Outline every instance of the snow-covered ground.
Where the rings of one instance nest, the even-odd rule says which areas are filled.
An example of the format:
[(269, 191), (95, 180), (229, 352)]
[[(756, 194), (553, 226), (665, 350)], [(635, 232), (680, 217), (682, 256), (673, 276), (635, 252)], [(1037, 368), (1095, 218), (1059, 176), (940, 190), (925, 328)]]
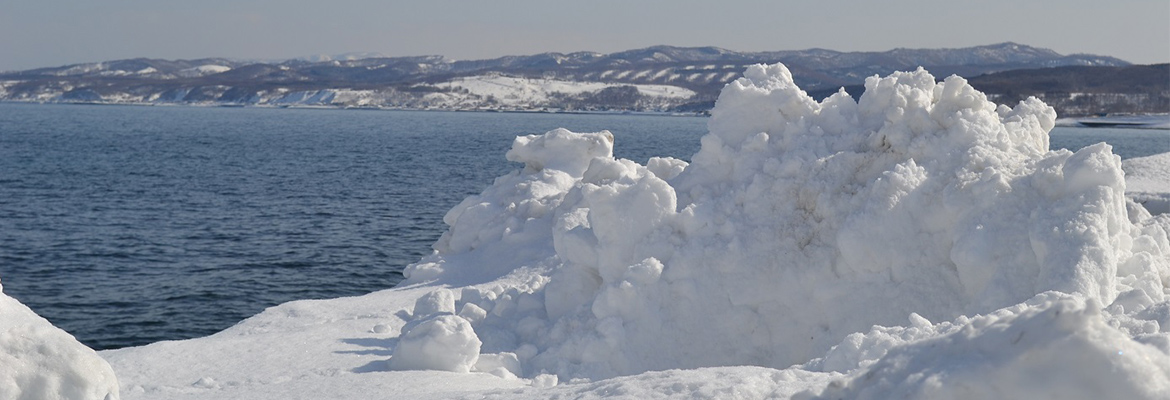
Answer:
[(210, 64), (208, 64), (181, 70), (176, 74), (182, 77), (199, 77), (228, 71), (232, 69), (226, 66)]
[(669, 85), (621, 84), (594, 82), (567, 81), (551, 79), (536, 79), (495, 75), (487, 75), (461, 78), (435, 85), (444, 89), (464, 89), (473, 95), (483, 98), (491, 97), (500, 105), (514, 107), (527, 107), (548, 104), (554, 94), (573, 95), (596, 92), (610, 87), (633, 86), (643, 95), (671, 99), (686, 99), (696, 95), (692, 90)]
[[(444, 218), (450, 228), (434, 246), (436, 253), (407, 268), (408, 280), (399, 287), (358, 297), (285, 303), (213, 336), (98, 353), (113, 367), (124, 399), (565, 398), (863, 398), (1073, 398), (1170, 398), (1170, 302), (1165, 285), (1170, 282), (1170, 214), (1154, 216), (1126, 197), (1126, 177), (1165, 176), (1165, 154), (1125, 164), (1103, 143), (1074, 152), (1047, 150), (1055, 113), (1034, 98), (1012, 108), (995, 106), (958, 76), (939, 83), (923, 70), (870, 79), (859, 103), (842, 92), (818, 103), (797, 88), (785, 66), (754, 66), (723, 90), (693, 163), (654, 157), (644, 165), (613, 157), (613, 134), (558, 131), (518, 138), (505, 157), (524, 166), (452, 209)], [(114, 381), (105, 375), (64, 379), (74, 369), (53, 362), (48, 369), (21, 369), (17, 388), (39, 391), (42, 382), (68, 382), (71, 388), (99, 394)], [(0, 349), (20, 357), (32, 347), (3, 347), (11, 336), (0, 336)], [(38, 333), (31, 341), (77, 347)], [(41, 324), (26, 317), (16, 323)]]

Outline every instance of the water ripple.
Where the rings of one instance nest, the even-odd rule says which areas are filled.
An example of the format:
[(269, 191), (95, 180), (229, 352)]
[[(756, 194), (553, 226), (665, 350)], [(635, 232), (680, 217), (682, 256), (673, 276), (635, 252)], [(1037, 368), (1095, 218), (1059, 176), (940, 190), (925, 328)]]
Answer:
[[(83, 106), (0, 104), (0, 235), (0, 275), (5, 291), (92, 347), (104, 349), (212, 334), (277, 303), (298, 299), (349, 296), (391, 287), (402, 279), (401, 268), (425, 255), (443, 230), (442, 215), (469, 194), (477, 193), (497, 176), (517, 167), (502, 158), (515, 135), (539, 133), (561, 126), (580, 131), (613, 130), (624, 145), (652, 152), (624, 156), (643, 161), (648, 154), (688, 155), (695, 151), (706, 120), (697, 118), (398, 112), (370, 113), (347, 111)], [(673, 140), (677, 148), (661, 148)]]

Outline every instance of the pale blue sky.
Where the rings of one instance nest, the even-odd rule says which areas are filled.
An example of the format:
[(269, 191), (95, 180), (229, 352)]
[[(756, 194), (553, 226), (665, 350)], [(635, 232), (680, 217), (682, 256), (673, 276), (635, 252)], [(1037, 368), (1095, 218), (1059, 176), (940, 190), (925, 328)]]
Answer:
[(437, 54), (459, 59), (493, 58), (503, 55), (582, 51), (611, 52), (660, 44), (684, 46), (715, 46), (745, 51), (806, 49), (815, 47), (846, 51), (882, 51), (900, 47), (917, 48), (962, 47), (1012, 41), (1065, 53), (1089, 53), (1114, 56), (1136, 63), (1170, 63), (1170, 0), (989, 0), (946, 2), (919, 0), (854, 1), (827, 0), (796, 2), (777, 1), (599, 0), (569, 2), (525, 0), (491, 1), (421, 0), (413, 1), (335, 0), (207, 0), (177, 1), (137, 0), (0, 0), (0, 71), (137, 57), (184, 59), (208, 57), (271, 59), (352, 52), (378, 52), (393, 56)]

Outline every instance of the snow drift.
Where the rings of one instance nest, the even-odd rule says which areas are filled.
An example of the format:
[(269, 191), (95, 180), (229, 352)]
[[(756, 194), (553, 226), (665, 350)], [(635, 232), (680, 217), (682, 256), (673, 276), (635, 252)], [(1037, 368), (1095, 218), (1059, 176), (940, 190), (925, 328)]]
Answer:
[[(1127, 199), (1120, 159), (1103, 143), (1074, 152), (1048, 150), (1048, 133), (1055, 121), (1053, 109), (1032, 98), (1012, 108), (995, 105), (957, 76), (940, 82), (923, 70), (867, 79), (865, 95), (856, 103), (844, 91), (817, 103), (794, 85), (789, 71), (780, 64), (754, 66), (723, 90), (693, 163), (653, 157), (645, 165), (612, 157), (612, 135), (557, 132), (518, 138), (507, 158), (526, 165), (453, 209), (444, 219), (451, 227), (435, 246), (436, 253), (407, 268), (408, 283), (458, 287), (448, 314), (419, 315), (415, 321), (452, 315), (471, 324), (484, 353), (515, 355), (523, 375), (597, 379), (674, 368), (749, 365), (782, 368), (805, 363), (807, 369), (847, 373), (877, 362), (896, 363), (882, 370), (884, 385), (902, 391), (921, 368), (935, 368), (941, 353), (921, 354), (910, 344), (899, 349), (901, 360), (885, 359), (886, 350), (917, 341), (959, 353), (980, 352), (1003, 339), (1001, 329), (1063, 340), (1067, 346), (1032, 339), (987, 360), (952, 367), (974, 369), (949, 375), (942, 386), (998, 378), (1023, 357), (1038, 357), (1051, 372), (1071, 367), (1061, 360), (1103, 361), (1118, 379), (1143, 394), (1168, 393), (1166, 314), (1141, 312), (1168, 304), (1163, 284), (1170, 276), (1166, 224)], [(901, 326), (908, 320), (933, 334), (869, 343), (855, 336), (876, 326)], [(1121, 347), (1140, 354), (1145, 363), (1129, 364), (1107, 355)], [(1037, 320), (1064, 313), (1055, 326)], [(1054, 383), (1023, 380), (1004, 387)], [(1013, 308), (1014, 318), (987, 316)], [(1089, 345), (1085, 355), (1059, 355)], [(1137, 380), (1127, 373), (1139, 371), (1149, 379)], [(965, 331), (938, 338), (947, 329)]]
[(53, 325), (16, 300), (2, 293), (0, 286), (0, 399), (72, 399), (117, 400), (119, 396), (118, 382), (110, 365), (95, 352), (79, 342), (71, 335)]

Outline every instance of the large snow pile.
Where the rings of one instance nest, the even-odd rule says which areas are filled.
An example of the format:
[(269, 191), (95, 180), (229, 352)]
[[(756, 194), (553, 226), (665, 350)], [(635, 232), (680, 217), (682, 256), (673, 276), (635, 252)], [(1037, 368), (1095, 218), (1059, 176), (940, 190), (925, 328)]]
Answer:
[(1104, 143), (1073, 152), (1046, 150), (1055, 112), (1034, 98), (1013, 107), (996, 107), (958, 76), (939, 82), (923, 70), (870, 79), (858, 103), (842, 92), (818, 103), (796, 87), (784, 65), (758, 66), (723, 89), (694, 162), (655, 157), (642, 163), (612, 157), (613, 137), (607, 132), (578, 134), (563, 130), (517, 138), (506, 158), (525, 165), (451, 210), (444, 219), (451, 227), (435, 245), (436, 253), (407, 268), (408, 280), (401, 287), (360, 297), (282, 304), (212, 337), (102, 353), (117, 369), (126, 398), (449, 398), (464, 395), (475, 398), (1170, 398), (1170, 303), (1165, 288), (1170, 279), (1170, 216), (1154, 216), (1128, 198), (1120, 161)]
[[(1162, 281), (1168, 274), (1165, 232), (1128, 216), (1120, 160), (1103, 143), (1077, 152), (1048, 152), (1047, 131), (1053, 127), (1054, 111), (1035, 99), (999, 109), (958, 76), (941, 83), (922, 70), (869, 80), (858, 104), (842, 92), (818, 104), (796, 87), (784, 65), (757, 66), (723, 90), (693, 165), (670, 159), (650, 159), (646, 166), (612, 158), (609, 137), (556, 131), (541, 137), (518, 138), (508, 158), (526, 164), (524, 170), (497, 180), (486, 192), (465, 201), (446, 216), (451, 229), (435, 247), (439, 252), (406, 270), (410, 280), (465, 285), (471, 276), (500, 277), (522, 267), (542, 270), (522, 288), (487, 287), (463, 289), (454, 309), (491, 311), (467, 313), (487, 352), (516, 352), (528, 373), (549, 372), (564, 378), (603, 378), (668, 368), (732, 365), (790, 366), (818, 358), (851, 333), (877, 325), (899, 325), (913, 312), (928, 320), (947, 320), (996, 310), (1053, 290), (1094, 304), (1112, 304), (1124, 290), (1139, 290), (1145, 300), (1137, 308), (1164, 301)], [(846, 371), (859, 365), (839, 365), (834, 370)]]
[[(508, 158), (527, 166), (459, 205), (445, 217), (451, 228), (436, 245), (437, 253), (408, 268), (408, 282), (458, 286), (481, 284), (459, 290), (453, 309), (474, 328), (486, 353), (515, 353), (525, 376), (551, 372), (563, 378), (603, 378), (673, 368), (737, 365), (782, 367), (809, 362), (835, 349), (835, 357), (818, 364), (828, 370), (847, 372), (881, 356), (863, 345), (847, 357), (841, 341), (874, 325), (898, 326), (912, 314), (922, 321), (945, 321), (986, 313), (1056, 293), (1087, 309), (1087, 325), (1104, 304), (1127, 316), (1166, 301), (1162, 281), (1170, 276), (1166, 232), (1139, 209), (1128, 210), (1119, 158), (1104, 143), (1075, 152), (1049, 151), (1047, 135), (1056, 117), (1051, 108), (1034, 99), (999, 109), (957, 76), (940, 83), (923, 70), (867, 80), (865, 95), (856, 103), (843, 92), (817, 103), (796, 87), (784, 65), (755, 66), (723, 90), (693, 164), (671, 159), (650, 159), (646, 165), (612, 158), (609, 135), (561, 132), (518, 138)], [(1164, 339), (1147, 341), (1164, 345), (1148, 352), (1165, 358)], [(970, 352), (977, 341), (952, 339)], [(1152, 322), (1142, 332), (1164, 338)]]
[(119, 389), (118, 382), (109, 364), (92, 350), (79, 342), (71, 335), (53, 325), (16, 300), (4, 294), (0, 286), (0, 399), (74, 399), (119, 400)]

